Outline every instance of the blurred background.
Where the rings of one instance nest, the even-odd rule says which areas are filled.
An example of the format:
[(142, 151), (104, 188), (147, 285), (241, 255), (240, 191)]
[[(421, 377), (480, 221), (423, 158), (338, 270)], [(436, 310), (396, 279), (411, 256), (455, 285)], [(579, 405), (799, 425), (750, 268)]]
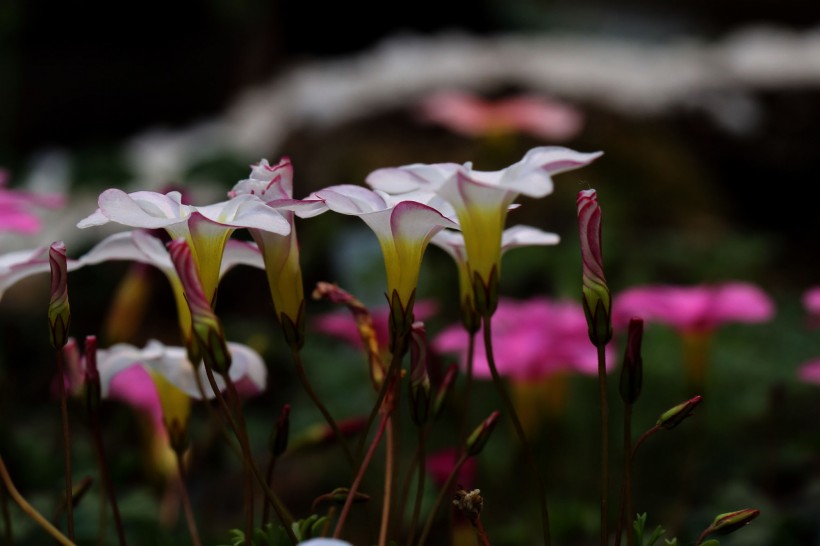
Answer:
[[(551, 144), (606, 154), (590, 167), (557, 177), (555, 194), (540, 201), (525, 200), (510, 220), (561, 234), (559, 247), (516, 251), (506, 259), (502, 291), (512, 297), (578, 298), (580, 277), (575, 206), (578, 189), (597, 188), (605, 215), (604, 248), (608, 279), (614, 292), (651, 282), (690, 285), (736, 280), (756, 283), (774, 299), (778, 314), (766, 325), (729, 325), (715, 335), (710, 382), (699, 426), (646, 447), (645, 476), (639, 477), (637, 509), (650, 511), (650, 524), (664, 523), (688, 545), (715, 514), (754, 505), (765, 512), (752, 527), (724, 544), (820, 544), (820, 438), (817, 433), (820, 387), (796, 380), (800, 364), (820, 354), (817, 332), (809, 330), (800, 296), (820, 279), (816, 254), (820, 224), (815, 187), (820, 171), (820, 8), (805, 1), (719, 3), (697, 0), (675, 5), (629, 0), (615, 6), (595, 0), (492, 0), (406, 3), (225, 2), (62, 3), (14, 0), (0, 3), (0, 168), (7, 169), (11, 188), (66, 194), (65, 208), (42, 214), (43, 228), (37, 235), (0, 234), (2, 252), (63, 240), (76, 257), (111, 230), (78, 230), (72, 226), (95, 209), (96, 196), (107, 187), (135, 190), (183, 187), (195, 205), (219, 200), (261, 158), (292, 157), (297, 198), (330, 184), (359, 183), (375, 168), (405, 164), (472, 161), (478, 170), (495, 170), (517, 161), (532, 147)], [(23, 489), (47, 505), (62, 468), (48, 458), (58, 443), (56, 403), (51, 404), (52, 356), (44, 338), (48, 279), (44, 276), (19, 283), (0, 301), (0, 445)], [(545, 424), (536, 441), (551, 453), (543, 462), (555, 492), (556, 531), (564, 544), (588, 544), (595, 535), (595, 436), (595, 383), (588, 377), (573, 378), (564, 414)], [(273, 320), (263, 275), (239, 270), (225, 280), (219, 303), (230, 336), (253, 345), (266, 356), (275, 388), (251, 404), (260, 441), (282, 402), (306, 405)], [(299, 225), (307, 291), (320, 280), (336, 281), (370, 305), (382, 304), (383, 270), (373, 235), (356, 219), (326, 215)], [(371, 396), (357, 350), (318, 334), (306, 357), (331, 408), (345, 417), (368, 410)], [(134, 418), (117, 405), (109, 417), (129, 514), (142, 534), (166, 544), (186, 535), (182, 526), (159, 529), (154, 516), (158, 485), (145, 488), (135, 440), (126, 433)], [(646, 402), (637, 409), (645, 426), (685, 395), (680, 341), (670, 329), (653, 324), (646, 335)], [(73, 331), (77, 336), (104, 331), (108, 305), (129, 265), (107, 264), (72, 274)], [(496, 514), (486, 516), (499, 544), (526, 544), (526, 526), (514, 521), (516, 492), (503, 489), (518, 455), (493, 444), (482, 471)], [(290, 464), (281, 487), (304, 510), (318, 489), (340, 485), (320, 453)], [(176, 321), (169, 288), (157, 272), (146, 313), (130, 342), (140, 345), (154, 336), (173, 344)], [(427, 253), (419, 296), (446, 301), (457, 279), (448, 257), (434, 248)], [(538, 98), (542, 123), (529, 123), (492, 107), (522, 96)], [(469, 128), (434, 113), (442, 92), (451, 93), (445, 113), (481, 103)], [(236, 518), (237, 505), (211, 521), (210, 536), (217, 542)], [(449, 301), (432, 320), (433, 332), (458, 319), (457, 309)], [(297, 429), (318, 421), (309, 407), (294, 414)], [(36, 543), (37, 532), (20, 517), (21, 543)], [(476, 419), (495, 407), (488, 388)], [(318, 315), (332, 308), (312, 301), (308, 311)], [(236, 470), (228, 455), (210, 465)], [(203, 485), (200, 500), (214, 494)]]

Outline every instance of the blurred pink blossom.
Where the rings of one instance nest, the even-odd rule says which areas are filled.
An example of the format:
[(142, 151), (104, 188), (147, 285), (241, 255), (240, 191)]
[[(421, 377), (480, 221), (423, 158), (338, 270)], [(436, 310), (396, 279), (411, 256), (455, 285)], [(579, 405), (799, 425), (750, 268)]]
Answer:
[(798, 371), (798, 377), (801, 381), (820, 385), (820, 359), (814, 359), (801, 365)]
[[(522, 381), (532, 381), (545, 378), (559, 372), (575, 372), (592, 375), (597, 374), (597, 351), (588, 338), (588, 327), (582, 307), (574, 301), (551, 301), (541, 296), (527, 300), (516, 300), (501, 298), (492, 322), (494, 355), (499, 374)], [(462, 325), (458, 323), (442, 331), (433, 342), (434, 349), (439, 352), (457, 352), (462, 360), (462, 367), (466, 368), (468, 336)], [(491, 378), (483, 343), (476, 343), (474, 362), (474, 375), (479, 378)], [(611, 344), (607, 348), (607, 362), (610, 370), (614, 362), (614, 350)]]
[(9, 176), (8, 171), (0, 168), (0, 231), (10, 231), (25, 234), (36, 233), (41, 227), (41, 220), (28, 209), (39, 207), (55, 209), (63, 205), (64, 199), (61, 195), (53, 194), (36, 194), (19, 190), (14, 190), (6, 188)]
[[(355, 320), (347, 309), (343, 309), (322, 315), (315, 319), (313, 323), (316, 330), (320, 332), (348, 342), (359, 348), (363, 348), (361, 337)], [(388, 346), (389, 340), (388, 320), (390, 311), (388, 306), (384, 305), (370, 310), (379, 347), (385, 350)], [(416, 320), (423, 321), (437, 313), (437, 303), (431, 300), (422, 300), (415, 303), (414, 308), (414, 315)]]
[(816, 328), (820, 327), (820, 287), (812, 287), (803, 294), (802, 302), (804, 307), (808, 313), (808, 326), (811, 328)]
[[(429, 455), (426, 460), (426, 469), (432, 480), (439, 488), (445, 484), (459, 457), (459, 454), (455, 448), (448, 448)], [(457, 475), (455, 483), (464, 487), (473, 487), (475, 483), (475, 479), (477, 468), (475, 457), (470, 457), (462, 466)]]
[(700, 285), (688, 287), (681, 286), (657, 285), (636, 287), (623, 292), (616, 297), (613, 307), (616, 323), (622, 326), (626, 325), (630, 317), (640, 317), (649, 322), (658, 322), (666, 324), (684, 333), (709, 332), (726, 323), (733, 322), (756, 323), (769, 321), (773, 317), (775, 310), (773, 302), (767, 294), (755, 285), (741, 282), (728, 282), (715, 285)]
[(579, 133), (583, 125), (583, 117), (580, 111), (570, 105), (544, 97), (533, 95), (522, 95), (494, 100), (487, 100), (463, 91), (452, 90), (436, 92), (430, 95), (420, 104), (420, 114), (423, 120), (439, 124), (458, 134), (473, 137), (496, 134), (522, 133), (550, 141), (564, 141), (572, 139)]

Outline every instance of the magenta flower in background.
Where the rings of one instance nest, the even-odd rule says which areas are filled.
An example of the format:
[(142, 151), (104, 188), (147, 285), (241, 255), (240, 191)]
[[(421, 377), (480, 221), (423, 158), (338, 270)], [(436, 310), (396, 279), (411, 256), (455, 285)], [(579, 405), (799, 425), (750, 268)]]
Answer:
[(494, 100), (487, 100), (473, 94), (462, 91), (450, 90), (433, 93), (423, 100), (419, 108), (420, 115), (423, 120), (438, 124), (458, 134), (470, 137), (488, 136), (521, 133), (550, 141), (564, 141), (575, 137), (583, 127), (583, 114), (571, 105), (536, 95), (522, 95)]
[[(586, 319), (582, 308), (579, 304), (569, 301), (554, 302), (542, 297), (525, 300), (516, 300), (501, 298), (493, 320), (493, 344), (497, 367), (500, 375), (519, 381), (535, 381), (562, 372), (576, 372), (591, 375), (597, 374), (598, 362), (596, 348), (589, 343)], [(465, 370), (469, 335), (460, 323), (451, 326), (440, 333), (433, 342), (433, 348), (439, 352), (455, 352), (460, 356), (462, 366)], [(490, 380), (491, 376), (484, 347), (480, 345), (476, 349), (473, 369), (476, 377)], [(614, 363), (614, 352), (608, 355), (607, 362)]]
[(684, 333), (710, 332), (726, 323), (733, 322), (753, 323), (766, 322), (772, 318), (775, 310), (773, 302), (765, 292), (753, 284), (740, 282), (729, 282), (715, 285), (700, 285), (688, 287), (664, 285), (643, 286), (626, 290), (617, 296), (613, 305), (615, 320), (619, 325), (625, 326), (631, 317), (638, 316), (649, 322), (659, 322), (670, 326)]
[[(440, 487), (444, 485), (455, 466), (460, 454), (455, 448), (448, 448), (429, 455), (426, 460), (426, 470), (435, 484)], [(475, 483), (477, 468), (477, 462), (474, 457), (470, 457), (463, 465), (459, 471), (455, 483), (467, 487), (472, 487)]]
[(9, 231), (24, 234), (33, 234), (41, 229), (41, 220), (29, 209), (36, 208), (44, 208), (55, 209), (61, 207), (64, 203), (63, 196), (55, 194), (36, 194), (19, 190), (14, 190), (6, 188), (9, 177), (8, 171), (0, 168), (0, 231)]
[(804, 307), (808, 313), (808, 318), (807, 323), (810, 328), (820, 328), (820, 287), (814, 287), (807, 290), (803, 295), (802, 302)]

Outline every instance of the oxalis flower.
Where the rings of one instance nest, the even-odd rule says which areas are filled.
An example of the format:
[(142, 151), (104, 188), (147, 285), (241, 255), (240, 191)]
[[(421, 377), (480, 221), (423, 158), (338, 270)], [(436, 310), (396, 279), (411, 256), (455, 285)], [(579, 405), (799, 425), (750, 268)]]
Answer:
[[(558, 414), (563, 408), (567, 393), (567, 377), (577, 374), (596, 376), (598, 371), (597, 351), (589, 342), (585, 317), (582, 306), (573, 301), (554, 301), (540, 296), (526, 300), (517, 300), (501, 297), (492, 323), (492, 340), (496, 366), (499, 374), (509, 379), (515, 397), (517, 409), (526, 429), (534, 432), (544, 409), (549, 414)], [(461, 324), (454, 324), (441, 331), (435, 338), (431, 347), (438, 353), (454, 353), (458, 356), (461, 368), (467, 370), (469, 334)], [(473, 375), (480, 380), (492, 380), (484, 344), (477, 344), (473, 360)], [(613, 369), (614, 349), (611, 344), (606, 347), (608, 370)]]
[(166, 194), (144, 191), (129, 193), (116, 189), (110, 189), (103, 192), (98, 199), (99, 209), (76, 225), (81, 229), (113, 222), (132, 227), (150, 229), (164, 228), (172, 239), (185, 239), (189, 244), (207, 300), (214, 303), (224, 248), (233, 230), (244, 227), (262, 229), (285, 235), (289, 233), (290, 226), (280, 213), (250, 195), (241, 196), (221, 203), (200, 207), (181, 204), (181, 193), (173, 191)]
[(391, 309), (391, 349), (396, 336), (408, 333), (413, 320), (413, 303), (423, 254), (432, 237), (442, 229), (447, 227), (458, 229), (458, 225), (432, 206), (415, 201), (402, 199), (354, 185), (337, 185), (310, 194), (309, 200), (322, 200), (327, 209), (343, 214), (359, 216), (376, 234), (383, 254), (387, 278), (387, 294)]
[[(133, 230), (113, 234), (100, 242), (78, 260), (78, 266), (93, 265), (111, 261), (127, 260), (151, 265), (161, 270), (171, 284), (175, 298), (183, 340), (188, 340), (191, 332), (191, 317), (188, 304), (185, 298), (182, 284), (166, 247), (161, 239), (143, 230)], [(223, 258), (220, 263), (219, 278), (237, 265), (247, 265), (261, 269), (265, 266), (259, 250), (254, 244), (231, 239), (226, 242)]]
[(8, 172), (4, 169), (0, 169), (0, 231), (9, 231), (24, 234), (33, 234), (41, 229), (41, 220), (28, 209), (39, 207), (53, 209), (61, 207), (65, 201), (61, 195), (51, 194), (40, 195), (23, 191), (8, 189), (7, 185), (9, 177)]
[[(170, 434), (173, 443), (185, 434), (190, 408), (191, 400), (211, 399), (215, 396), (209, 385), (204, 367), (191, 364), (184, 347), (166, 346), (154, 339), (141, 349), (129, 344), (118, 344), (106, 349), (97, 350), (97, 359), (102, 397), (122, 400), (147, 413), (155, 425), (159, 425), (160, 415), (165, 431)], [(243, 394), (252, 395), (265, 391), (267, 371), (261, 356), (245, 345), (229, 342), (227, 347), (233, 357), (229, 375)], [(227, 388), (223, 378), (216, 375), (215, 380), (221, 390)], [(151, 378), (146, 382), (146, 373)]]
[(508, 210), (520, 194), (540, 199), (553, 191), (552, 175), (587, 165), (602, 153), (580, 153), (563, 147), (539, 147), (529, 151), (521, 161), (499, 171), (486, 172), (474, 170), (471, 163), (461, 165), (450, 163), (429, 165), (417, 164), (394, 168), (379, 169), (367, 176), (367, 183), (376, 189), (392, 194), (419, 191), (437, 195), (449, 202), (456, 214), (463, 233), (470, 275), (476, 294), (476, 302), (480, 315), (492, 314), (496, 305), (496, 293), (500, 270), (501, 243)]
[[(477, 312), (474, 300), (474, 293), (467, 256), (465, 241), (462, 233), (444, 229), (432, 238), (431, 243), (443, 249), (454, 259), (459, 273), (460, 298), (462, 323), (469, 333), (477, 331), (480, 325), (480, 317)], [(501, 247), (501, 256), (510, 249), (533, 245), (556, 245), (560, 240), (559, 236), (553, 233), (549, 233), (533, 227), (518, 225), (507, 229), (502, 232)]]
[(275, 310), (288, 342), (298, 348), (304, 344), (304, 291), (299, 256), (299, 249), (294, 221), (294, 210), (309, 214), (325, 209), (321, 200), (298, 201), (293, 199), (293, 169), (290, 161), (286, 156), (272, 167), (265, 158), (252, 167), (250, 177), (237, 183), (228, 195), (233, 199), (244, 199), (246, 195), (254, 197), (267, 206), (279, 211), (290, 227), (289, 232), (284, 234), (272, 230), (250, 227), (249, 231), (262, 252), (269, 286)]
[(773, 316), (775, 308), (771, 299), (764, 291), (752, 284), (740, 282), (729, 282), (715, 285), (681, 286), (658, 285), (637, 287), (627, 290), (616, 296), (613, 304), (614, 320), (618, 325), (625, 325), (631, 316), (643, 317), (647, 322), (659, 322), (675, 328), (682, 336), (685, 362), (692, 392), (699, 392), (706, 378), (709, 350), (713, 332), (723, 325), (730, 322), (756, 323), (769, 321)]

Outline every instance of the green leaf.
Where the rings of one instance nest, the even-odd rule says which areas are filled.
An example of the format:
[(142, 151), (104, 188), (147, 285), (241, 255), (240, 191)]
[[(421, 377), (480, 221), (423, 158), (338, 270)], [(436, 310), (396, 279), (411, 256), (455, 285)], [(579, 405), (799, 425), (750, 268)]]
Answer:
[(637, 515), (633, 523), (633, 527), (635, 532), (636, 540), (637, 544), (643, 545), (643, 537), (647, 515), (646, 513)]
[(665, 529), (662, 526), (658, 525), (654, 530), (647, 542), (646, 546), (653, 546), (661, 536), (665, 533)]

